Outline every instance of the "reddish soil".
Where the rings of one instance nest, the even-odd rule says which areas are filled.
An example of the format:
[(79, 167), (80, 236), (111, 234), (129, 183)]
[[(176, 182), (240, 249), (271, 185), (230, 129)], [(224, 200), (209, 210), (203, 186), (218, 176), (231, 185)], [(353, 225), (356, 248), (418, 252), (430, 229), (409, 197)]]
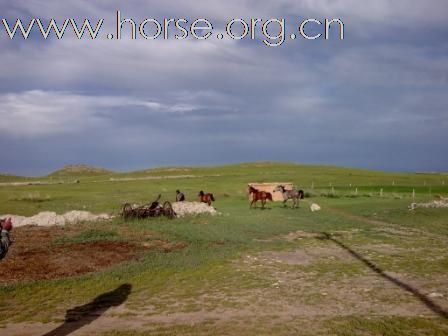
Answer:
[(54, 244), (55, 239), (65, 236), (75, 229), (67, 227), (50, 227), (46, 228), (29, 226), (13, 230), (12, 238), (14, 242), (6, 258), (1, 261), (0, 274), (0, 283), (11, 283), (26, 280), (37, 280), (61, 278), (79, 275), (100, 270), (121, 262), (137, 258), (143, 251), (152, 247), (123, 242), (113, 241), (98, 241), (78, 243)]

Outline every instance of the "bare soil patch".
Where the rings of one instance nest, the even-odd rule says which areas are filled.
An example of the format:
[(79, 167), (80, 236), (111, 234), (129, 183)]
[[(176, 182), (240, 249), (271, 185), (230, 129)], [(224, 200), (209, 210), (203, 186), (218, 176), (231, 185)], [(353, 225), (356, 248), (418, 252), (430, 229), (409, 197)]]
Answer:
[(351, 260), (351, 257), (349, 253), (336, 247), (313, 247), (311, 248), (304, 248), (300, 250), (291, 251), (287, 252), (264, 252), (259, 255), (259, 258), (263, 261), (283, 263), (290, 265), (308, 265), (318, 261), (327, 259), (332, 260)]
[(387, 255), (404, 255), (409, 254), (410, 250), (408, 249), (401, 248), (393, 245), (387, 244), (364, 244), (362, 247), (363, 250), (371, 251), (382, 254)]
[[(420, 276), (384, 270), (385, 277), (377, 274), (367, 267), (354, 273), (351, 267), (341, 269), (340, 266), (359, 263), (349, 253), (334, 246), (315, 246), (287, 252), (270, 251), (246, 256), (238, 267), (244, 268), (257, 273), (262, 279), (271, 281), (271, 287), (260, 290), (255, 289), (250, 292), (258, 301), (258, 306), (252, 309), (257, 312), (264, 305), (268, 306), (272, 301), (279, 305), (284, 314), (294, 316), (341, 316), (355, 314), (370, 314), (390, 316), (433, 316), (439, 314), (435, 311), (434, 306), (439, 306), (440, 311), (447, 310), (446, 275)], [(316, 269), (307, 267), (323, 261), (330, 264), (334, 262), (334, 271), (325, 268), (316, 273)], [(243, 301), (243, 296), (238, 299)], [(251, 299), (247, 302), (255, 301)]]
[(320, 233), (308, 232), (299, 230), (299, 231), (292, 232), (282, 238), (288, 241), (293, 241), (298, 239), (309, 238), (313, 238), (317, 239), (325, 237)]
[(27, 226), (17, 228), (12, 231), (12, 238), (14, 242), (7, 256), (1, 263), (0, 274), (1, 283), (12, 283), (30, 280), (43, 280), (70, 277), (101, 270), (122, 262), (138, 258), (145, 250), (156, 249), (168, 252), (184, 248), (183, 244), (173, 244), (163, 241), (156, 241), (148, 243), (137, 242), (133, 243), (121, 241), (105, 240), (76, 243), (71, 242), (65, 243), (55, 243), (58, 239), (82, 232), (83, 228), (79, 226), (59, 227), (60, 226), (47, 227)]

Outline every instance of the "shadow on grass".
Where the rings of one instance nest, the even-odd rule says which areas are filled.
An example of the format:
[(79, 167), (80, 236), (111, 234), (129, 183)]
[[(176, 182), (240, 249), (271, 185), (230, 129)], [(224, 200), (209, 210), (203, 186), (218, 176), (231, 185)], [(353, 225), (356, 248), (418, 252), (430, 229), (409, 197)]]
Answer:
[(394, 284), (404, 290), (410, 293), (436, 314), (443, 318), (448, 319), (448, 312), (440, 306), (431, 300), (417, 289), (406, 283), (387, 274), (379, 267), (369, 260), (365, 258), (352, 249), (329, 234), (323, 231), (322, 235), (324, 235), (318, 239), (324, 239), (329, 240), (333, 242), (342, 248), (347, 251), (355, 258), (363, 263), (369, 268), (383, 278)]
[(127, 298), (131, 291), (132, 287), (130, 284), (123, 284), (112, 291), (101, 294), (92, 301), (84, 305), (67, 310), (64, 323), (60, 326), (42, 336), (63, 336), (68, 335), (99, 318), (103, 314), (111, 307), (118, 306), (126, 301)]

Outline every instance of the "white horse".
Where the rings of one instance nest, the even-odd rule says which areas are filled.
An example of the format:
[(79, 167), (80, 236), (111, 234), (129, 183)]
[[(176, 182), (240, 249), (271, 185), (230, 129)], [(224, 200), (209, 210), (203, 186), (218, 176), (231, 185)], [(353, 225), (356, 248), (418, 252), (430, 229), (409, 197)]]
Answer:
[(274, 191), (278, 191), (282, 192), (283, 198), (284, 199), (283, 203), (285, 207), (288, 200), (292, 198), (293, 202), (292, 208), (299, 207), (299, 199), (303, 199), (304, 198), (304, 194), (303, 190), (295, 190), (297, 189), (290, 190), (286, 190), (284, 186), (282, 185), (278, 185), (275, 189)]

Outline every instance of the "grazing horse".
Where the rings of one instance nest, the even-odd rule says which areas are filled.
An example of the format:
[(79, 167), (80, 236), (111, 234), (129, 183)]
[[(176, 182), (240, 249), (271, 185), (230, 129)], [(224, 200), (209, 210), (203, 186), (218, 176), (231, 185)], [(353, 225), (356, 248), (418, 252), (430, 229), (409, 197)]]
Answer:
[(260, 200), (262, 205), (262, 208), (263, 210), (266, 203), (266, 200), (268, 200), (272, 201), (272, 194), (268, 192), (262, 191), (260, 191), (256, 189), (251, 186), (249, 186), (249, 194), (252, 195), (252, 200), (250, 204), (250, 209), (254, 203), (256, 208), (256, 202)]
[(212, 193), (205, 193), (201, 190), (198, 195), (199, 197), (199, 201), (203, 203), (207, 203), (210, 206), (213, 201), (214, 203), (215, 199)]
[(292, 208), (299, 207), (299, 199), (303, 199), (304, 198), (304, 194), (303, 190), (295, 190), (297, 189), (290, 190), (286, 190), (284, 186), (280, 185), (276, 187), (274, 191), (279, 191), (282, 193), (284, 201), (283, 202), (283, 203), (286, 208), (286, 204), (289, 199), (293, 199), (293, 203)]

